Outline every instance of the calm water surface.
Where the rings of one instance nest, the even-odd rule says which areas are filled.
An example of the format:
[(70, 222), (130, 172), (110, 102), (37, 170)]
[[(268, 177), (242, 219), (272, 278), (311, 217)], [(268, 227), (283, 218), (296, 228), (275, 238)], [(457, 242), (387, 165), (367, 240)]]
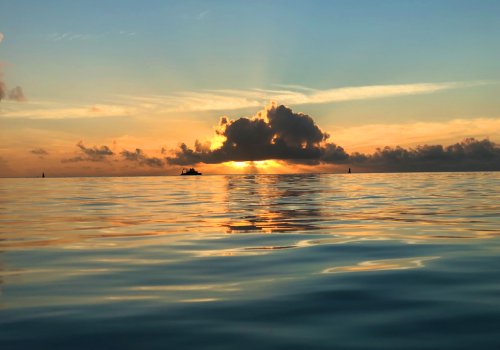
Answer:
[(500, 347), (500, 173), (425, 173), (419, 174), (263, 175), (182, 177), (35, 179), (0, 179), (0, 349), (160, 349), (173, 348), (255, 349), (330, 348), (341, 349), (462, 348), (491, 349)]

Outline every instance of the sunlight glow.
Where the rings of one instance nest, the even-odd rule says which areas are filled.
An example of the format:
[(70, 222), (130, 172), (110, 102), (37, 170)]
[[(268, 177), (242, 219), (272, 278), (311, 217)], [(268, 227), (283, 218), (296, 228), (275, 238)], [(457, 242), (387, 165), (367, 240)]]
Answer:
[(210, 150), (212, 150), (212, 151), (221, 147), (226, 139), (226, 137), (219, 135), (215, 134), (210, 141)]
[(244, 161), (240, 161), (242, 162), (229, 162), (231, 167), (238, 168), (245, 168), (249, 166), (250, 164), (251, 163)]
[(237, 169), (253, 168), (258, 170), (260, 169), (265, 170), (263, 169), (268, 170), (272, 168), (278, 168), (283, 167), (281, 163), (275, 160), (263, 160), (259, 161), (232, 161), (224, 163), (223, 164), (232, 168)]

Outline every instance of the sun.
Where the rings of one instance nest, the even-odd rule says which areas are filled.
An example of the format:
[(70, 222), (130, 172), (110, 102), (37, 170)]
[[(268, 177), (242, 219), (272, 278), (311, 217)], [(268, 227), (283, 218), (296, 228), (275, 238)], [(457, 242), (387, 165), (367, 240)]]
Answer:
[(278, 168), (282, 167), (282, 164), (275, 160), (263, 160), (259, 161), (232, 161), (224, 163), (224, 165), (234, 168), (234, 169), (243, 170), (246, 168), (255, 168), (261, 170), (270, 170), (274, 168)]
[(250, 164), (250, 162), (242, 161), (236, 161), (232, 162), (229, 162), (229, 165), (232, 167), (239, 169), (245, 168), (249, 166)]
[(257, 168), (261, 169), (265, 169), (276, 168), (281, 167), (281, 164), (278, 162), (274, 160), (263, 160), (261, 161), (254, 161), (253, 163)]

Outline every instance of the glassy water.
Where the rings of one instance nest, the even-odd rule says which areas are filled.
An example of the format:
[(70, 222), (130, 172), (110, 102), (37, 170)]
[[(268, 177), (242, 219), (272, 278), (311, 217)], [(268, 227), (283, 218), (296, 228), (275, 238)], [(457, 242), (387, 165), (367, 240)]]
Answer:
[(0, 349), (134, 349), (171, 348), (258, 349), (324, 348), (347, 349), (500, 348), (500, 173), (415, 173), (411, 174), (292, 175), (39, 179), (0, 179)]

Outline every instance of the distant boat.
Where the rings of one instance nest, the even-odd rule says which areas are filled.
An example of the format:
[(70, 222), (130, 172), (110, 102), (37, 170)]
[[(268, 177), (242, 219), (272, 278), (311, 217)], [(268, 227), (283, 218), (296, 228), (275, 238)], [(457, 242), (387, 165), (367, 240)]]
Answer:
[(180, 175), (201, 175), (203, 174), (197, 171), (193, 168), (189, 168), (191, 169), (182, 169), (182, 171)]

